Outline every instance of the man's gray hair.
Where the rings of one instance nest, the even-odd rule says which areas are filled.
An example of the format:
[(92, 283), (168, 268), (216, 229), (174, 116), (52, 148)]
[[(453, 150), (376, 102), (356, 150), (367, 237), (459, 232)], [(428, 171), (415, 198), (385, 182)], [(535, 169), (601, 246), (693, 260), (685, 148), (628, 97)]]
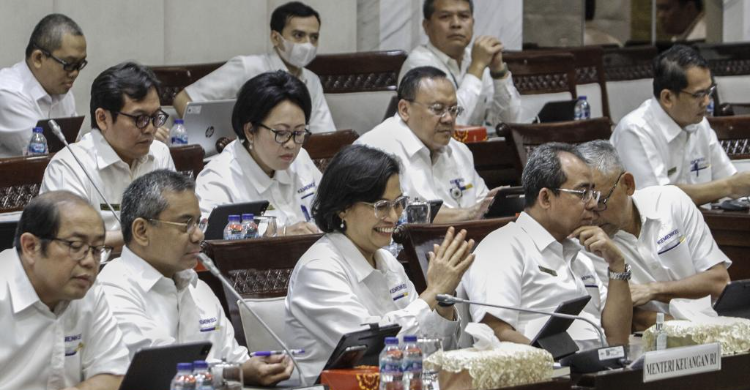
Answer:
[(131, 183), (124, 192), (121, 207), (121, 224), (124, 241), (128, 245), (132, 239), (132, 224), (137, 218), (150, 219), (155, 219), (170, 206), (164, 195), (164, 191), (176, 192), (195, 191), (195, 182), (191, 177), (169, 170), (156, 170), (138, 178)]
[(558, 189), (567, 181), (567, 177), (564, 172), (559, 156), (560, 152), (566, 152), (571, 154), (588, 164), (586, 160), (576, 149), (573, 145), (562, 143), (548, 143), (539, 146), (532, 152), (523, 171), (522, 178), (525, 200), (525, 208), (531, 207), (535, 204), (540, 191), (544, 188), (552, 189), (555, 194), (559, 193)]
[(70, 34), (74, 36), (82, 36), (83, 32), (78, 24), (66, 15), (60, 14), (49, 14), (42, 19), (35, 27), (30, 38), (26, 48), (25, 55), (27, 59), (31, 56), (32, 52), (36, 49), (46, 50), (50, 53), (58, 49), (62, 46), (62, 39), (65, 34)]
[(608, 140), (594, 140), (578, 145), (576, 148), (580, 154), (588, 160), (591, 167), (597, 170), (606, 176), (622, 173), (626, 170), (620, 159), (616, 149)]

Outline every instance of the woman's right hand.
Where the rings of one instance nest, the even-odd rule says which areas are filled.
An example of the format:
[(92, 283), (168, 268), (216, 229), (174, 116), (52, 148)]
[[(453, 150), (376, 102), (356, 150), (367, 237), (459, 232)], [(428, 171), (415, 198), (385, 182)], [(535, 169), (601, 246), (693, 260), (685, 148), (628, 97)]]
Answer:
[(451, 226), (447, 232), (443, 242), (440, 246), (434, 245), (433, 251), (429, 253), (429, 264), (427, 274), (427, 290), (431, 290), (434, 294), (453, 294), (461, 280), (462, 276), (473, 262), (475, 255), (471, 253), (474, 245), (474, 240), (465, 241), (467, 233), (466, 230), (462, 230), (457, 234), (455, 234), (455, 229)]

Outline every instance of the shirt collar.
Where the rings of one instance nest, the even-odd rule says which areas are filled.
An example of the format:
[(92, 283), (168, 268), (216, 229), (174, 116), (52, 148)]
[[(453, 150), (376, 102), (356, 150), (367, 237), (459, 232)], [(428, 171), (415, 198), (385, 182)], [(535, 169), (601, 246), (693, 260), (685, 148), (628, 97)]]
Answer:
[[(350, 266), (356, 277), (358, 282), (361, 282), (369, 276), (376, 269), (372, 267), (352, 241), (343, 233), (330, 233), (326, 235), (335, 247), (337, 248), (345, 262)], [(374, 256), (379, 269), (383, 266), (384, 262), (382, 258), (382, 249), (377, 251)]]
[[(94, 147), (96, 151), (96, 156), (97, 168), (100, 170), (104, 169), (119, 162), (125, 163), (124, 162), (107, 141), (99, 129), (92, 129), (90, 133), (92, 138)], [(134, 161), (134, 166), (137, 164), (142, 164), (149, 160), (156, 159), (150, 147), (148, 152), (146, 155), (139, 158)], [(152, 142), (160, 142), (155, 140)]]
[(39, 82), (31, 71), (26, 61), (22, 61), (22, 65), (20, 67), (20, 75), (25, 81), (27, 92), (35, 101), (46, 99), (49, 99), (50, 103), (55, 103), (63, 99), (68, 94), (54, 95), (49, 95), (44, 88)]
[[(270, 53), (268, 54), (268, 58), (272, 69), (282, 70), (288, 73), (290, 73), (285, 63), (281, 59), (276, 50), (276, 49), (272, 48)], [(306, 68), (302, 68), (300, 74), (299, 78), (302, 82), (306, 84), (307, 82), (305, 75)]]
[[(660, 216), (659, 212), (656, 208), (655, 202), (644, 202), (639, 199), (635, 196), (631, 196), (630, 199), (632, 200), (634, 208), (636, 209), (640, 216), (642, 226), (644, 226), (648, 220), (659, 220)], [(636, 190), (636, 194), (637, 194), (639, 190)]]
[(667, 141), (670, 142), (673, 140), (683, 132), (683, 130), (668, 114), (663, 108), (659, 102), (656, 98), (650, 98), (650, 104), (656, 121), (663, 130), (667, 138)]
[[(168, 279), (145, 260), (141, 258), (133, 252), (126, 246), (124, 246), (119, 261), (134, 274), (133, 282), (139, 285), (142, 290), (148, 292), (161, 280)], [(190, 284), (195, 287), (197, 283), (197, 274), (193, 269), (177, 272), (172, 280), (180, 291)]]
[[(398, 112), (394, 116), (397, 126), (397, 132), (396, 136), (400, 139), (406, 153), (410, 158), (418, 153), (423, 152), (429, 159), (430, 151), (424, 144), (402, 119)], [(452, 156), (452, 150), (448, 144), (437, 153), (447, 153), (448, 158)], [(452, 138), (449, 142), (455, 142)]]
[[(522, 212), (516, 221), (520, 228), (524, 230), (530, 237), (540, 253), (543, 252), (552, 245), (558, 244), (558, 242), (541, 224), (528, 214), (524, 212)], [(581, 248), (572, 240), (567, 238), (559, 243), (562, 247), (563, 255), (566, 259), (570, 256), (572, 258)]]
[(11, 262), (10, 267), (11, 276), (8, 280), (9, 284), (9, 289), (14, 315), (22, 311), (38, 302), (41, 302), (37, 293), (31, 283), (22, 265), (21, 260), (17, 252), (15, 247), (7, 250), (12, 252), (9, 257)]
[[(293, 182), (292, 177), (295, 167), (294, 161), (287, 170), (278, 170), (274, 172), (274, 178), (268, 176), (250, 154), (241, 141), (235, 140), (227, 147), (231, 147), (235, 158), (239, 163), (245, 177), (249, 180), (255, 189), (260, 193), (264, 192), (275, 182), (285, 185), (291, 185)], [(245, 173), (249, 169), (249, 174)]]

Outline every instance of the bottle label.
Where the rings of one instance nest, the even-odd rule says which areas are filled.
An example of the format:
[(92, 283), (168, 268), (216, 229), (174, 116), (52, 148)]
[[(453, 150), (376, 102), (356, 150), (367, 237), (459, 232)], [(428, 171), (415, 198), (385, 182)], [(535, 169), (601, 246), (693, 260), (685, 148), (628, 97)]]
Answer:
[(188, 144), (188, 140), (187, 135), (182, 135), (184, 136), (175, 136), (171, 137), (171, 144), (174, 145), (186, 145)]
[(47, 148), (45, 147), (47, 146), (42, 143), (30, 143), (28, 147), (28, 153), (31, 155), (47, 154)]
[(422, 370), (422, 361), (418, 360), (410, 360), (404, 362), (403, 371), (406, 372), (421, 372)]

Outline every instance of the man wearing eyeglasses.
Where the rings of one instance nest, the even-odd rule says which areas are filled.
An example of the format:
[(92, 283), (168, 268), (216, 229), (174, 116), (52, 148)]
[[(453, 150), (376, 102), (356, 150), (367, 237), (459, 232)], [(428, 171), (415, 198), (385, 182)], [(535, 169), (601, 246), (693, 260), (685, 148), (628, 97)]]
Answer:
[(750, 172), (738, 173), (726, 154), (705, 117), (711, 96), (715, 91), (707, 61), (693, 49), (686, 46), (676, 45), (658, 56), (654, 61), (653, 97), (622, 119), (611, 136), (611, 141), (617, 149), (624, 166), (633, 174), (637, 188), (642, 189), (650, 186), (673, 184), (681, 188), (696, 204), (701, 205), (726, 197), (736, 198), (750, 194)]
[(0, 262), (4, 270), (0, 273), (0, 354), (0, 374), (3, 389), (117, 389), (129, 365), (128, 353), (122, 335), (105, 299), (101, 287), (95, 283), (100, 264), (108, 258), (111, 248), (104, 246), (105, 229), (99, 213), (84, 199), (67, 191), (54, 191), (35, 197), (23, 210), (14, 240), (14, 247), (0, 253)]
[[(158, 128), (165, 123), (168, 115), (162, 111), (159, 98), (159, 83), (152, 71), (146, 67), (132, 62), (125, 62), (107, 69), (94, 80), (91, 90), (90, 110), (92, 131), (70, 146), (75, 152), (75, 156), (66, 147), (53, 157), (45, 171), (40, 193), (55, 190), (67, 190), (86, 198), (102, 214), (107, 230), (107, 245), (119, 248), (123, 243), (119, 224), (107, 206), (107, 200), (118, 213), (123, 191), (134, 179), (157, 169), (175, 169), (168, 147), (163, 142), (153, 142)], [(98, 194), (91, 181), (102, 191), (106, 201)], [(83, 168), (75, 160), (79, 158)]]
[(76, 116), (75, 100), (71, 89), (76, 78), (87, 63), (86, 41), (80, 28), (74, 21), (62, 14), (49, 14), (35, 26), (26, 49), (26, 59), (11, 67), (0, 70), (0, 157), (11, 157), (23, 155), (31, 137), (33, 127), (41, 119)]
[[(710, 303), (718, 298), (730, 280), (727, 269), (732, 263), (719, 248), (714, 239), (698, 208), (685, 193), (675, 186), (655, 186), (636, 190), (634, 177), (622, 164), (615, 149), (609, 142), (600, 140), (578, 145), (577, 149), (594, 167), (594, 184), (604, 192), (594, 212), (595, 217), (594, 224), (601, 227), (612, 239), (624, 254), (632, 269), (632, 279), (630, 287), (634, 307), (633, 322), (636, 330), (643, 330), (654, 324), (657, 311), (670, 314), (670, 308), (675, 304), (679, 307), (686, 304), (704, 310), (712, 310)], [(606, 268), (593, 258), (601, 277)]]
[(199, 279), (193, 268), (197, 265), (203, 237), (202, 226), (197, 225), (201, 215), (193, 178), (168, 170), (159, 170), (147, 174), (133, 181), (123, 195), (122, 212), (123, 233), (126, 244), (121, 257), (108, 264), (101, 273), (100, 282), (122, 332), (131, 357), (141, 348), (205, 341), (213, 344), (207, 360), (218, 361), (222, 359), (242, 364), (245, 383), (269, 386), (289, 377), (293, 367), (290, 360), (283, 355), (250, 358), (247, 349), (239, 345), (234, 337), (234, 330), (219, 301), (207, 284)]
[[(474, 265), (463, 275), (462, 283), (470, 299), (493, 304), (552, 312), (562, 302), (587, 295), (591, 298), (581, 315), (602, 326), (609, 345), (626, 344), (631, 330), (632, 304), (628, 283), (630, 270), (622, 253), (600, 227), (593, 226), (594, 210), (601, 195), (595, 188), (591, 169), (577, 150), (571, 144), (550, 143), (537, 147), (531, 154), (522, 176), (525, 199), (525, 209), (517, 220), (487, 235), (476, 248)], [(549, 318), (542, 315), (471, 305), (472, 321), (486, 323), (500, 340), (528, 344)], [(582, 349), (600, 346), (598, 332), (583, 321), (575, 321), (567, 331)], [(608, 286), (602, 283), (589, 256), (590, 252), (602, 257), (608, 269)]]
[(401, 183), (405, 195), (423, 200), (442, 200), (443, 204), (434, 221), (444, 223), (477, 219), (483, 217), (498, 189), (489, 190), (474, 168), (473, 155), (466, 145), (452, 138), (456, 120), (464, 112), (457, 100), (455, 89), (443, 71), (433, 67), (418, 67), (407, 72), (398, 87), (398, 112), (356, 140), (355, 144), (368, 145), (396, 155), (404, 166)]

